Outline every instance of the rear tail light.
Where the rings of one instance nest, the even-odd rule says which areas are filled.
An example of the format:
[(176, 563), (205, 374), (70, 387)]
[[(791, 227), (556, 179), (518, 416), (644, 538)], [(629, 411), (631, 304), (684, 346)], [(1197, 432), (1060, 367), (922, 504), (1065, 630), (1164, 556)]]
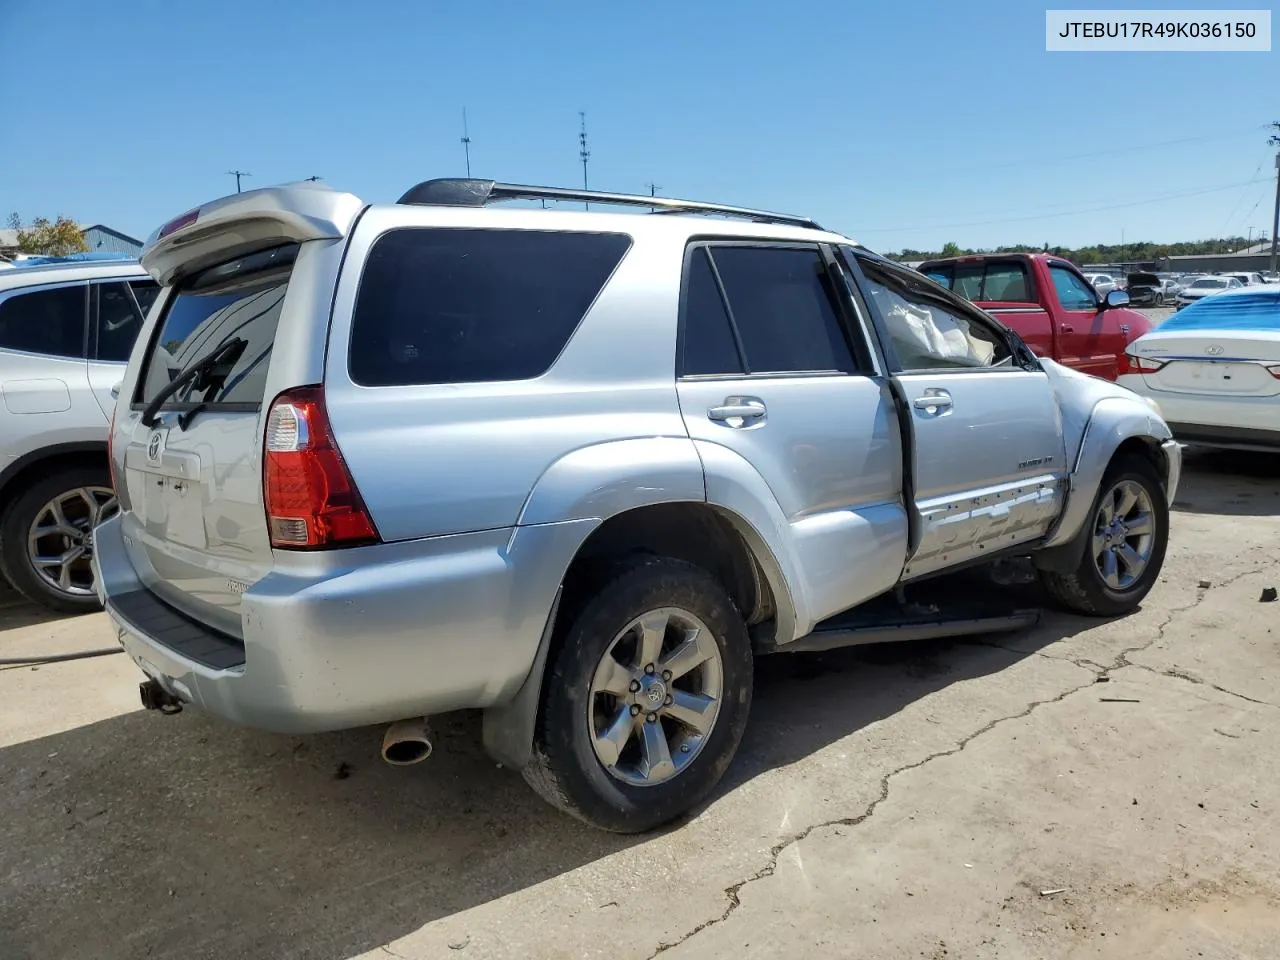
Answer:
[(337, 447), (325, 409), (322, 389), (316, 385), (286, 392), (275, 399), (269, 411), (264, 439), (264, 498), (272, 547), (298, 549), (351, 546), (376, 542), (379, 536)]
[(1280, 365), (1272, 365), (1266, 367), (1267, 371), (1276, 379), (1280, 380)]
[(1127, 352), (1121, 355), (1120, 374), (1145, 374), (1158, 372), (1167, 362), (1139, 356)]

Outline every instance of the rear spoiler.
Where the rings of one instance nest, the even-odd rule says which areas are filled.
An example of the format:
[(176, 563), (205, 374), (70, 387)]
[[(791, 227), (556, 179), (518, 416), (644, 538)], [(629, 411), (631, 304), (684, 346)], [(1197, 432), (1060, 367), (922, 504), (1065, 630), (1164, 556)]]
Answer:
[(314, 182), (304, 182), (237, 193), (208, 203), (166, 223), (148, 238), (140, 258), (143, 268), (162, 286), (170, 285), (185, 276), (227, 260), (282, 243), (341, 238), (347, 234), (365, 205), (358, 197)]

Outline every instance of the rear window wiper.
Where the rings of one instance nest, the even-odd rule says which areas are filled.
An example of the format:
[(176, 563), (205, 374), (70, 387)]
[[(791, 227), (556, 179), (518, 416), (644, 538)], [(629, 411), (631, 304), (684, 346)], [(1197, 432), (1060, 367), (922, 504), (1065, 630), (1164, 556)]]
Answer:
[(249, 343), (246, 339), (238, 337), (222, 343), (209, 354), (183, 370), (154, 397), (143, 410), (140, 418), (143, 425), (148, 428), (154, 427), (156, 420), (156, 415), (164, 403), (189, 382), (204, 380), (203, 384), (197, 383), (197, 387), (206, 390), (213, 385), (213, 379), (208, 376), (215, 366), (221, 362), (234, 364)]

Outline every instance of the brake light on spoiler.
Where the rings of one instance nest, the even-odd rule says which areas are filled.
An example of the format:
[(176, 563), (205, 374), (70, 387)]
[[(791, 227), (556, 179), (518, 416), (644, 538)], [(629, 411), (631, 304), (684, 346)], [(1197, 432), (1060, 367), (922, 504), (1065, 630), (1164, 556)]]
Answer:
[(264, 498), (271, 543), (274, 548), (309, 549), (357, 546), (379, 541), (378, 534), (335, 442), (325, 408), (322, 387), (312, 386), (284, 392), (273, 403), (268, 414), (264, 442)]
[(196, 208), (164, 224), (158, 232), (157, 239), (161, 239), (184, 227), (194, 223), (199, 219), (200, 209)]

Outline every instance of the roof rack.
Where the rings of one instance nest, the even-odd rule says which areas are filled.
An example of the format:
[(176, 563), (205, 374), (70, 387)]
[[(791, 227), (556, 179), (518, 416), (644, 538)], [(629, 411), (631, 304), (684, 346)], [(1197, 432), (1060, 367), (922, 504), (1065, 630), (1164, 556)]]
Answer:
[(481, 207), (500, 200), (539, 200), (570, 201), (651, 208), (652, 212), (717, 215), (744, 218), (757, 222), (789, 225), (818, 230), (823, 228), (811, 218), (725, 205), (660, 197), (560, 188), (511, 184), (479, 179), (441, 178), (422, 182), (408, 190), (397, 202), (406, 204)]

